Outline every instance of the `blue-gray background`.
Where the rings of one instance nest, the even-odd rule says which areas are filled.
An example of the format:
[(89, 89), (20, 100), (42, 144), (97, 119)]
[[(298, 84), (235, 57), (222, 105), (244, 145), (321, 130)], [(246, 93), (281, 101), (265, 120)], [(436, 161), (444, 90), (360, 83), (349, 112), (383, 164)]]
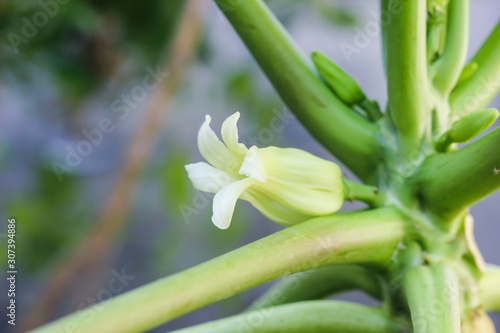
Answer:
[[(52, 162), (64, 162), (67, 147), (73, 147), (84, 138), (82, 130), (96, 128), (100, 120), (110, 116), (111, 101), (139, 85), (148, 65), (153, 68), (162, 63), (160, 55), (168, 48), (169, 35), (173, 33), (179, 9), (174, 5), (163, 6), (154, 1), (149, 9), (138, 3), (115, 4), (108, 0), (98, 6), (82, 0), (65, 5), (15, 52), (8, 38), (10, 31), (21, 35), (22, 19), (40, 10), (36, 1), (27, 1), (21, 5), (9, 0), (0, 7), (0, 137), (0, 190), (2, 231), (5, 232), (7, 216), (18, 219), (18, 264), (20, 272), (18, 284), (18, 319), (21, 323), (62, 260), (74, 250), (94, 222), (108, 196), (133, 136), (145, 112), (149, 96), (130, 111), (130, 116), (115, 123), (117, 129), (106, 136), (60, 183), (51, 168)], [(115, 271), (125, 270), (134, 279), (123, 288), (128, 290), (202, 262), (281, 229), (264, 218), (248, 204), (238, 202), (236, 216), (230, 229), (226, 231), (217, 230), (210, 222), (211, 202), (191, 189), (183, 168), (183, 164), (201, 161), (196, 145), (196, 133), (206, 114), (212, 114), (214, 128), (218, 132), (222, 120), (237, 110), (241, 112), (240, 139), (249, 144), (302, 148), (326, 159), (336, 159), (315, 142), (296, 120), (285, 117), (283, 130), (270, 130), (271, 121), (285, 109), (230, 25), (214, 5), (210, 4), (205, 12), (201, 42), (192, 65), (185, 72), (176, 94), (163, 107), (167, 113), (154, 140), (154, 147), (134, 192), (133, 203), (124, 207), (129, 213), (98, 264), (92, 270), (90, 279), (77, 279), (52, 317), (70, 312), (106, 288)], [(381, 56), (380, 33), (372, 29), (378, 18), (379, 8), (375, 0), (290, 2), (273, 0), (270, 5), (304, 51), (322, 50), (357, 79), (369, 97), (377, 99), (383, 106), (386, 102), (386, 88)], [(481, 250), (487, 262), (500, 264), (499, 192), (471, 209), (476, 221), (475, 233)], [(154, 331), (161, 332), (240, 312), (264, 289), (265, 285), (180, 318)], [(500, 18), (500, 5), (497, 0), (473, 0), (471, 6), (470, 55), (476, 50)], [(344, 298), (376, 304), (359, 293), (349, 293)], [(347, 57), (340, 45), (356, 47), (356, 52)], [(5, 304), (5, 284), (2, 278), (0, 304)], [(362, 205), (347, 203), (343, 209), (355, 209)], [(495, 323), (500, 327), (500, 316), (494, 314)], [(500, 108), (498, 97), (490, 106)], [(2, 318), (0, 329), (8, 328)], [(5, 259), (3, 255), (0, 262), (4, 268)]]

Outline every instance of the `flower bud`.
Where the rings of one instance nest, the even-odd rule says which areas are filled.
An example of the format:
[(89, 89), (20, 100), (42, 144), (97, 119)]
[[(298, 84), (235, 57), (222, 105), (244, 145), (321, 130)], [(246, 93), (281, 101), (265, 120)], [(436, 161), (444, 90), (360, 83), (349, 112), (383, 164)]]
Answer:
[(451, 128), (448, 132), (448, 135), (452, 142), (462, 143), (467, 142), (474, 138), (483, 132), (495, 122), (499, 115), (498, 110), (492, 108), (488, 109), (474, 112), (462, 118), (454, 123)]
[(222, 230), (229, 227), (237, 199), (242, 199), (248, 201), (270, 219), (284, 225), (290, 225), (304, 221), (312, 217), (330, 214), (340, 209), (344, 200), (344, 187), (340, 168), (334, 163), (320, 158), (299, 149), (270, 147), (260, 149), (255, 146), (249, 148), (238, 142), (238, 132), (236, 124), (240, 113), (235, 113), (223, 122), (222, 131), (223, 144), (209, 126), (210, 120), (209, 115), (201, 127), (198, 136), (198, 144), (201, 154), (211, 165), (204, 162), (186, 165), (188, 175), (195, 188), (202, 191), (214, 193), (212, 222)]
[(358, 103), (365, 99), (365, 95), (355, 80), (336, 64), (321, 52), (314, 51), (311, 56), (314, 63), (320, 75), (341, 100), (348, 105), (353, 105)]
[(476, 62), (471, 62), (469, 63), (463, 67), (462, 71), (458, 80), (457, 83), (458, 84), (463, 82), (470, 78), (475, 72), (478, 68), (478, 63)]

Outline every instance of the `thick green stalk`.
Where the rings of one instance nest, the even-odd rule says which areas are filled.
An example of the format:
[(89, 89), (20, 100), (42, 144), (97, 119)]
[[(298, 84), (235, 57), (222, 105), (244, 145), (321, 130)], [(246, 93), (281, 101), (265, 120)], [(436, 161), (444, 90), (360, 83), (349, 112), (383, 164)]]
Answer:
[(432, 72), (434, 84), (438, 91), (444, 96), (448, 96), (454, 86), (457, 82), (459, 78), (466, 59), (468, 42), (469, 18), (469, 0), (451, 0), (449, 6), (448, 13), (446, 41), (445, 48), (442, 54), (432, 67)]
[(470, 113), (487, 107), (496, 95), (500, 89), (500, 20), (490, 35), (471, 61), (477, 63), (478, 67), (476, 71), (467, 79), (457, 85), (450, 97), (450, 103), (455, 120)]
[(283, 100), (315, 138), (333, 153), (357, 175), (364, 180), (373, 179), (374, 170), (378, 147), (376, 136), (377, 126), (360, 117), (336, 97), (328, 88), (314, 73), (308, 64), (309, 62), (298, 49), (283, 27), (261, 0), (245, 0), (233, 5), (231, 0), (215, 0), (242, 39)]
[(176, 331), (174, 333), (228, 333), (241, 332), (264, 333), (277, 332), (300, 333), (306, 332), (315, 333), (328, 333), (332, 332), (341, 333), (388, 333), (392, 332), (396, 333), (409, 332), (406, 328), (391, 320), (382, 310), (345, 302), (333, 301), (307, 301), (254, 311)]
[(249, 310), (255, 310), (283, 304), (309, 300), (320, 299), (341, 292), (358, 289), (364, 291), (375, 298), (381, 299), (382, 295), (380, 282), (376, 274), (365, 268), (354, 265), (333, 265), (312, 270), (292, 275), (275, 284), (253, 303)]
[(487, 267), (483, 277), (481, 279), (479, 285), (481, 297), (485, 311), (495, 311), (500, 312), (500, 267), (491, 265), (487, 266)]
[(426, 2), (419, 0), (383, 0), (389, 3), (383, 7), (388, 8), (392, 16), (385, 30), (386, 36), (385, 41), (387, 60), (388, 98), (388, 111), (397, 130), (403, 147), (407, 154), (413, 154), (420, 146), (420, 142), (423, 136), (430, 112), (428, 104), (428, 82), (426, 56)]
[(415, 333), (461, 333), (460, 303), (458, 279), (450, 267), (443, 263), (436, 263), (429, 266), (418, 266), (411, 269), (403, 279), (403, 290), (407, 299), (413, 325), (413, 329)]
[(413, 181), (423, 206), (422, 210), (431, 210), (441, 216), (449, 218), (457, 214), (463, 209), (472, 205), (500, 188), (500, 156), (499, 152), (500, 142), (500, 128), (497, 128), (485, 136), (471, 144), (457, 151), (433, 155), (427, 158), (417, 171)]
[(372, 265), (386, 265), (397, 245), (405, 235), (406, 219), (397, 209), (388, 207), (369, 211), (342, 213), (314, 219), (289, 228), (182, 272), (157, 281), (46, 325), (34, 331), (51, 333), (64, 332), (70, 324), (81, 332), (140, 332), (156, 326), (196, 309), (269, 281), (291, 274), (322, 266), (340, 263), (364, 263)]

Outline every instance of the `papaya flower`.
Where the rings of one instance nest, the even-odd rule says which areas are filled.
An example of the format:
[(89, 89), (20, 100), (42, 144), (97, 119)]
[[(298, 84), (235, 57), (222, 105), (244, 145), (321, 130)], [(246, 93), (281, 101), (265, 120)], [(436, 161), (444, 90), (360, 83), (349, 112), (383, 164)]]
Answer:
[(197, 190), (214, 193), (212, 222), (220, 229), (227, 229), (231, 222), (235, 206), (238, 199), (246, 200), (271, 220), (284, 225), (296, 224), (316, 216), (331, 214), (340, 209), (344, 200), (344, 188), (340, 169), (335, 163), (325, 160), (299, 149), (274, 147), (258, 148), (254, 146), (248, 148), (239, 141), (237, 123), (240, 115), (237, 111), (223, 122), (221, 130), (223, 143), (210, 127), (211, 118), (208, 114), (199, 131), (197, 143), (201, 154), (208, 163), (202, 162), (185, 165), (189, 178)]

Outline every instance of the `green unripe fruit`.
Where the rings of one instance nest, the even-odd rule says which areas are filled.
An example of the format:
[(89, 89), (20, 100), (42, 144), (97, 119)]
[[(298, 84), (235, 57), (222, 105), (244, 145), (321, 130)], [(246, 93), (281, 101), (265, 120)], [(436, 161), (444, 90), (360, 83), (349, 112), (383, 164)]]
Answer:
[(327, 85), (331, 88), (342, 101), (348, 105), (352, 105), (357, 104), (366, 98), (365, 95), (355, 80), (341, 68), (322, 53), (315, 50), (311, 55), (313, 61), (320, 75), (325, 81)]

